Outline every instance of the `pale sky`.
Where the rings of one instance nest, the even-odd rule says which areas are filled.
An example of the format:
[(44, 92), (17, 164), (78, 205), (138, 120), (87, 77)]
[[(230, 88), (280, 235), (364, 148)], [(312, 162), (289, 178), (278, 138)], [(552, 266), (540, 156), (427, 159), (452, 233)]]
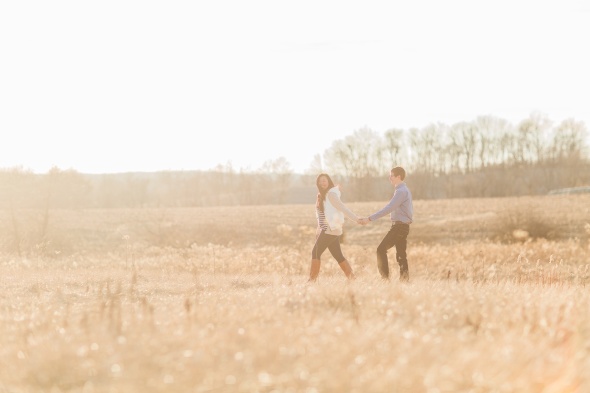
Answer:
[(391, 128), (424, 127), (433, 122), (452, 123), (474, 120), (478, 115), (492, 115), (517, 123), (536, 111), (544, 113), (556, 123), (571, 117), (590, 125), (590, 4), (583, 0), (438, 0), (370, 1), (320, 0), (110, 1), (17, 1), (0, 1), (0, 168), (19, 166), (41, 173), (54, 166), (86, 173), (208, 169), (231, 162), (234, 169), (257, 170), (265, 161), (285, 157), (296, 172), (306, 171), (316, 154), (322, 154), (334, 142), (365, 126), (381, 134)]

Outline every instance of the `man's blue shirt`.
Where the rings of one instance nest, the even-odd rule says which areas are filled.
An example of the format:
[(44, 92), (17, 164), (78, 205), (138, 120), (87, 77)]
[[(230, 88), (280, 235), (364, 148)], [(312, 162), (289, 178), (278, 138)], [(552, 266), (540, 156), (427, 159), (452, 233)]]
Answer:
[(393, 196), (387, 205), (380, 210), (369, 217), (372, 222), (390, 213), (391, 222), (400, 221), (409, 224), (413, 222), (413, 211), (412, 196), (410, 191), (404, 181), (395, 187), (394, 195)]

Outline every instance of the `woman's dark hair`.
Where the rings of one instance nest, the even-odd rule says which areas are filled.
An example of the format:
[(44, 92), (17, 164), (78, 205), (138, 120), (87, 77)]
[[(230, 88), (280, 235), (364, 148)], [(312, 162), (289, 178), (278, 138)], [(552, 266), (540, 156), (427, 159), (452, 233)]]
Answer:
[[(322, 173), (317, 176), (316, 181), (316, 185), (318, 189), (317, 199), (316, 203), (316, 207), (321, 211), (323, 212), (324, 210), (324, 201), (326, 197), (327, 192), (332, 188), (335, 186), (332, 180), (328, 174)], [(329, 186), (326, 190), (322, 190), (319, 185), (319, 182), (321, 177), (326, 177), (328, 181)]]

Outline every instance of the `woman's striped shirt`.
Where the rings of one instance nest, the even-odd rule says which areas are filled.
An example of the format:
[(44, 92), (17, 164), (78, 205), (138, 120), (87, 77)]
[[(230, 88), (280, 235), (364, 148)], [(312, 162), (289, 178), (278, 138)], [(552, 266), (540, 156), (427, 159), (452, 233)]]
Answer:
[(316, 215), (318, 223), (318, 225), (322, 230), (327, 231), (329, 228), (325, 215), (325, 213), (318, 208), (316, 206)]

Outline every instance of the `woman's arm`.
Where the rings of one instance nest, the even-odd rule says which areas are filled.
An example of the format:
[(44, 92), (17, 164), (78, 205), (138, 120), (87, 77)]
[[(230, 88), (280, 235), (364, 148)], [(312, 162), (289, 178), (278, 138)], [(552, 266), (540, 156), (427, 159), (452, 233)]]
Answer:
[(356, 214), (353, 213), (350, 209), (346, 207), (337, 194), (333, 192), (328, 192), (327, 197), (332, 205), (338, 210), (342, 212), (348, 218), (353, 221), (357, 222), (358, 218)]

